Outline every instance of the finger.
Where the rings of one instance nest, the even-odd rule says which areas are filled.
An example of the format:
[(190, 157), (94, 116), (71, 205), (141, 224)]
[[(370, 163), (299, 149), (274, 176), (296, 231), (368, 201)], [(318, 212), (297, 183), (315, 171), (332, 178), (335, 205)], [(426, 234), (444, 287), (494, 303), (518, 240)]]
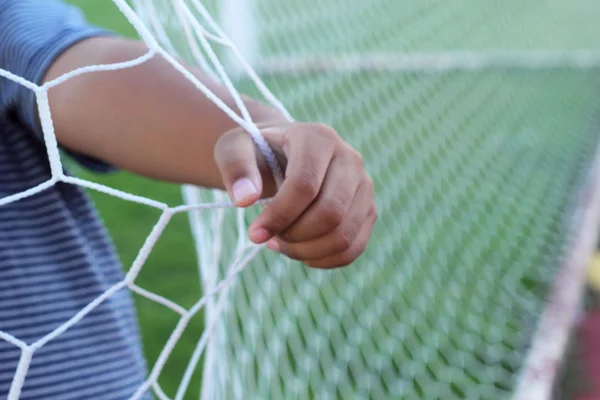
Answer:
[[(249, 231), (250, 240), (259, 244), (264, 242), (286, 229), (307, 209), (318, 195), (332, 158), (335, 143), (330, 133), (322, 133), (323, 129), (317, 125), (314, 129), (318, 129), (310, 135), (292, 129), (286, 133), (285, 150), (288, 162), (284, 180), (278, 192), (269, 203), (264, 207), (263, 211), (251, 225)], [(305, 124), (301, 129), (308, 129)]]
[[(284, 150), (286, 147), (286, 132), (295, 126), (291, 123), (269, 122), (258, 123), (257, 126), (270, 147), (274, 157), (282, 171), (285, 171), (287, 166), (287, 159)], [(262, 198), (269, 198), (274, 196), (277, 192), (277, 185), (269, 165), (263, 156), (255, 145), (255, 152), (258, 157), (259, 170), (262, 177), (262, 183), (263, 187), (262, 194)]]
[(373, 227), (376, 221), (376, 212), (374, 207), (373, 207), (366, 222), (363, 226), (352, 246), (348, 249), (344, 251), (331, 256), (316, 260), (305, 261), (304, 263), (309, 267), (321, 269), (329, 269), (347, 266), (355, 262), (366, 249), (372, 232)]
[(280, 238), (273, 238), (268, 244), (270, 249), (277, 251), (273, 246), (273, 241), (276, 241), (280, 252), (293, 259), (304, 261), (317, 260), (340, 253), (349, 249), (354, 243), (365, 222), (369, 217), (369, 213), (373, 203), (372, 193), (367, 183), (363, 183), (358, 189), (346, 216), (344, 217), (344, 221), (334, 230), (314, 239), (302, 242), (290, 243)]
[[(363, 193), (359, 197), (357, 191), (362, 180), (356, 178), (365, 173), (359, 169), (359, 165), (348, 154), (334, 158), (331, 164), (324, 181), (322, 190), (317, 198), (300, 218), (288, 229), (281, 233), (279, 237), (286, 242), (291, 243), (307, 242), (332, 232), (342, 224), (354, 202), (358, 202), (364, 209), (365, 214), (373, 197)], [(357, 209), (352, 211), (356, 213)]]
[(250, 136), (241, 129), (237, 129), (229, 132), (221, 137), (216, 143), (214, 153), (215, 160), (221, 174), (222, 180), (233, 202), (240, 207), (246, 207), (254, 203), (260, 198), (263, 188), (263, 184), (257, 160), (256, 148)]

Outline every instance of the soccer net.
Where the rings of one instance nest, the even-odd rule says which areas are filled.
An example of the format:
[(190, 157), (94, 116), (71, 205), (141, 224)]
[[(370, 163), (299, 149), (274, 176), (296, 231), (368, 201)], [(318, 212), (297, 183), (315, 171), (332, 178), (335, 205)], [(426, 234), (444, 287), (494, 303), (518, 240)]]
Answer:
[[(65, 332), (116, 291), (126, 288), (170, 308), (181, 317), (144, 383), (131, 399), (152, 390), (158, 398), (255, 399), (465, 399), (549, 399), (572, 327), (577, 320), (587, 261), (594, 248), (600, 217), (600, 96), (600, 36), (597, 31), (600, 5), (592, 0), (487, 1), (455, 0), (242, 0), (212, 1), (113, 0), (150, 48), (145, 56), (127, 63), (83, 68), (40, 86), (0, 69), (0, 76), (18, 82), (36, 92), (53, 177), (42, 185), (0, 200), (1, 206), (40, 192), (61, 180), (159, 209), (162, 214), (122, 283), (117, 284), (56, 330), (31, 344), (0, 330), (0, 337), (23, 351), (8, 399), (17, 400), (35, 351)], [(250, 133), (266, 156), (270, 153), (253, 123), (244, 114), (228, 109), (179, 64), (176, 56), (199, 65), (225, 84), (235, 97), (240, 92), (259, 97), (298, 120), (318, 120), (332, 125), (363, 154), (374, 179), (381, 218), (368, 251), (353, 267), (332, 271), (314, 271), (248, 243), (245, 227), (260, 209), (230, 210), (225, 194), (184, 187), (185, 204), (176, 207), (63, 174), (46, 91), (79, 74), (134, 67), (154, 57), (163, 57)], [(136, 279), (149, 253), (171, 218), (187, 212), (195, 239), (204, 296), (188, 309), (136, 285)], [(207, 320), (176, 393), (164, 393), (157, 381), (169, 356), (191, 318), (203, 308)], [(189, 393), (190, 379), (201, 362), (203, 370), (201, 393)]]

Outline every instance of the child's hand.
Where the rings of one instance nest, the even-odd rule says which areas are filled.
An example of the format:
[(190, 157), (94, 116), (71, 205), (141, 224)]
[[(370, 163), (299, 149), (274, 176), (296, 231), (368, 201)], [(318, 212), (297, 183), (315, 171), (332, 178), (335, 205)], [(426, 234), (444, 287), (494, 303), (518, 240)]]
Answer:
[[(348, 265), (362, 254), (370, 238), (372, 229), (377, 217), (372, 181), (365, 171), (361, 155), (347, 144), (329, 127), (318, 124), (281, 122), (260, 129), (280, 161), (285, 172), (285, 178), (280, 188), (249, 229), (250, 240), (258, 244), (268, 242), (268, 247), (315, 268), (332, 268)], [(275, 192), (273, 180), (263, 159), (258, 153), (249, 135), (240, 129), (235, 129), (222, 136), (215, 147), (215, 159), (220, 170), (224, 183), (234, 202), (239, 206), (245, 207)]]

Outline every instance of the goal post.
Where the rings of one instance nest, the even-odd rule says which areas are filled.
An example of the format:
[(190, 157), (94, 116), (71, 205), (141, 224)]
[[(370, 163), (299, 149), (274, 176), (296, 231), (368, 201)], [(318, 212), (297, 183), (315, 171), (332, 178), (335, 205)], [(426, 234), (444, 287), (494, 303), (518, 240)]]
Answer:
[(542, 312), (519, 378), (515, 393), (514, 400), (543, 399), (553, 399), (552, 390), (556, 388), (558, 375), (565, 362), (564, 357), (583, 308), (583, 294), (586, 288), (586, 280), (589, 266), (595, 252), (598, 241), (598, 231), (600, 227), (600, 146), (596, 151), (592, 164), (579, 197), (579, 202), (571, 218), (571, 230), (573, 234), (560, 267), (555, 275), (546, 305)]
[[(219, 19), (222, 28), (228, 38), (232, 41), (248, 64), (256, 67), (257, 61), (261, 59), (259, 41), (255, 16), (255, 0), (224, 0), (218, 5), (219, 13)], [(240, 63), (240, 59), (227, 51), (225, 61), (228, 68), (234, 76), (243, 73), (243, 67)]]

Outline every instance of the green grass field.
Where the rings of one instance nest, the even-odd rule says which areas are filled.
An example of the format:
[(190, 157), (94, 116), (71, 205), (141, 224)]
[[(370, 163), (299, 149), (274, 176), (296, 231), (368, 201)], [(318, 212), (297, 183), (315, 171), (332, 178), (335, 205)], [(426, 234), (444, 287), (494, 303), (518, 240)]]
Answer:
[[(264, 77), (267, 83), (299, 119), (329, 122), (363, 153), (376, 184), (381, 218), (368, 253), (355, 269), (330, 275), (332, 289), (321, 295), (337, 305), (335, 296), (348, 304), (338, 321), (352, 321), (357, 325), (336, 327), (328, 343), (334, 350), (339, 335), (360, 350), (349, 361), (333, 351), (328, 362), (320, 360), (320, 350), (307, 343), (305, 352), (316, 361), (310, 367), (281, 359), (281, 369), (292, 376), (310, 377), (330, 368), (349, 378), (352, 388), (331, 390), (339, 398), (347, 398), (346, 389), (360, 398), (370, 386), (352, 374), (355, 363), (364, 367), (382, 391), (405, 394), (406, 398), (430, 398), (429, 393), (442, 393), (444, 398), (463, 398), (470, 392), (493, 400), (510, 392), (555, 268), (567, 238), (569, 218), (598, 139), (600, 112), (598, 71), (560, 69), (547, 71), (516, 71), (460, 72), (438, 75), (414, 72), (405, 74), (362, 72), (358, 74), (281, 76)], [(481, 24), (477, 17), (486, 5), (457, 0), (470, 29), (447, 29), (453, 15), (435, 11), (440, 2), (399, 2), (405, 6), (427, 4), (430, 9), (402, 9), (420, 16), (434, 15), (432, 30), (404, 42), (401, 32), (387, 46), (423, 50), (456, 49), (459, 42), (470, 49), (507, 48), (525, 37), (523, 48), (600, 48), (600, 35), (587, 36), (600, 9), (587, 0), (573, 1), (563, 9), (542, 8), (548, 17), (538, 19), (538, 8), (513, 1), (518, 13), (493, 1), (488, 14), (497, 24)], [(138, 280), (139, 285), (188, 307), (200, 297), (199, 279), (187, 219), (181, 214), (170, 224), (153, 251)], [(159, 215), (152, 209), (92, 193), (126, 266), (130, 265)], [(298, 52), (324, 51), (344, 32), (352, 32), (347, 39), (354, 49), (390, 50), (385, 45), (362, 36), (358, 30), (334, 31), (325, 38), (311, 37), (311, 24), (281, 44), (273, 32), (264, 45), (273, 54), (304, 45)], [(146, 354), (151, 365), (177, 322), (175, 314), (136, 296)], [(182, 203), (179, 187), (147, 180), (124, 173), (102, 178), (77, 170), (82, 177), (174, 205)], [(168, 395), (174, 394), (203, 325), (200, 314), (188, 329), (161, 375), (160, 384)], [(132, 37), (133, 30), (108, 0), (77, 0), (92, 21)], [(244, 321), (231, 325), (232, 335), (253, 349), (257, 345), (244, 331)], [(285, 320), (287, 308), (257, 317)], [(394, 28), (394, 13), (388, 13), (381, 26)], [(319, 308), (320, 296), (309, 299), (306, 310)], [(270, 383), (258, 376), (253, 378), (265, 393)], [(378, 320), (367, 322), (368, 310), (378, 310)], [(198, 393), (199, 375), (193, 380), (189, 393)], [(248, 82), (239, 84), (247, 93), (256, 93)], [(318, 397), (319, 388), (310, 387), (304, 393)], [(304, 309), (298, 316), (320, 320)], [(373, 337), (356, 339), (362, 328)], [(570, 18), (589, 5), (579, 20)], [(310, 386), (309, 378), (296, 384)], [(274, 33), (286, 26), (271, 26)], [(271, 8), (280, 3), (264, 1)], [(382, 358), (368, 358), (376, 351)], [(512, 22), (518, 29), (505, 29)]]

